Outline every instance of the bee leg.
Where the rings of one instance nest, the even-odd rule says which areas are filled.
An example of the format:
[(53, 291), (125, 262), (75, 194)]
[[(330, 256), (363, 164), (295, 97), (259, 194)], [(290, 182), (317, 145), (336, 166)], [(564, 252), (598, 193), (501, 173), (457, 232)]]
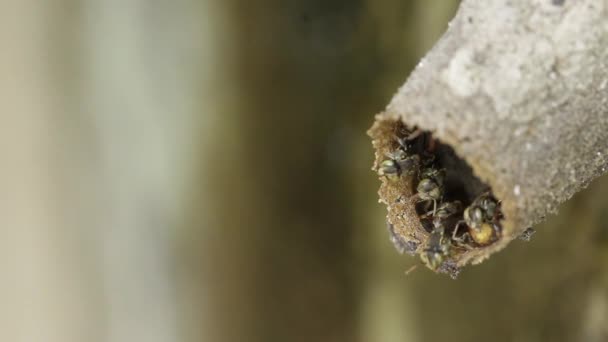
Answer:
[(420, 197), (420, 193), (416, 193), (410, 197), (410, 200), (415, 203), (423, 203), (424, 201), (424, 206), (422, 209), (422, 211), (428, 214), (428, 213), (432, 213), (430, 206), (431, 204), (430, 199), (424, 199)]
[(405, 275), (407, 276), (408, 275), (415, 270), (416, 270), (419, 264), (414, 264), (414, 265), (410, 267), (410, 268), (405, 271)]
[(466, 223), (463, 219), (456, 224), (456, 225), (452, 234), (452, 240), (459, 241), (460, 238), (459, 238), (456, 236), (461, 224)]
[(461, 236), (463, 237), (458, 238), (455, 240), (458, 247), (461, 247), (466, 249), (467, 250), (471, 250), (475, 249), (466, 241), (470, 239), (470, 236), (468, 232), (466, 232)]
[(434, 212), (431, 210), (428, 211), (422, 215), (421, 214), (421, 218), (428, 218), (432, 216), (434, 216)]
[(415, 203), (419, 202), (419, 194), (415, 194), (411, 196), (410, 196), (409, 200), (411, 201), (409, 202), (413, 202)]
[(500, 226), (498, 224), (494, 223), (493, 222), (492, 226), (496, 237), (499, 238), (501, 237), (502, 230)]
[(405, 139), (406, 141), (410, 141), (415, 139), (420, 136), (423, 132), (421, 129), (416, 129), (416, 130), (408, 135)]
[(455, 233), (458, 229), (459, 224), (465, 221), (460, 221), (457, 225), (452, 236), (452, 240), (455, 241), (457, 246), (460, 247), (464, 248), (468, 250), (472, 250), (473, 248), (474, 247), (470, 246), (469, 242), (471, 239), (469, 232), (465, 232), (462, 236), (458, 237), (457, 237)]
[(407, 140), (404, 138), (400, 138), (399, 136), (395, 135), (393, 135), (393, 139), (398, 143), (402, 150), (407, 151)]
[[(423, 200), (423, 202), (425, 202), (423, 210), (425, 211), (429, 211), (430, 207), (430, 203), (431, 205), (430, 201), (426, 200)], [(434, 213), (433, 214), (434, 216)]]

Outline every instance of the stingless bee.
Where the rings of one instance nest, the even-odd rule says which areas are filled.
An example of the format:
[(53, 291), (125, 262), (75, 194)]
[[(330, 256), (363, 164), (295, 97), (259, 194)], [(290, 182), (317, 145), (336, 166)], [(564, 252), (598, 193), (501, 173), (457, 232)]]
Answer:
[[(487, 245), (498, 239), (500, 232), (500, 227), (498, 221), (501, 217), (499, 206), (501, 204), (493, 198), (489, 192), (485, 192), (479, 196), (472, 202), (470, 206), (465, 209), (463, 215), (463, 220), (457, 223), (452, 235), (452, 239), (459, 242), (464, 242), (470, 237), (474, 242), (480, 245)], [(468, 232), (466, 232), (459, 239), (456, 235), (461, 224), (464, 223), (468, 226)]]
[(433, 221), (433, 229), (428, 238), (425, 249), (420, 254), (421, 261), (431, 270), (436, 271), (450, 254), (450, 247), (451, 247), (449, 238), (445, 238), (445, 228), (440, 218), (435, 218)]
[(414, 196), (420, 201), (433, 201), (433, 216), (435, 215), (437, 207), (437, 201), (441, 200), (443, 196), (444, 190), (443, 184), (445, 176), (445, 169), (438, 170), (431, 167), (423, 170), (419, 175), (420, 180), (417, 186), (417, 194)]
[(411, 144), (412, 140), (416, 139), (422, 132), (417, 130), (402, 138), (395, 136), (395, 139), (399, 145), (399, 147), (393, 151), (385, 154), (388, 159), (382, 161), (378, 169), (378, 174), (381, 176), (385, 175), (390, 178), (397, 178), (402, 175), (413, 175), (420, 167), (420, 157), (416, 154), (410, 154)]
[(466, 222), (470, 227), (475, 229), (479, 229), (481, 225), (485, 222), (489, 222), (494, 220), (498, 212), (497, 208), (499, 203), (493, 198), (491, 196), (489, 192), (485, 192), (474, 200), (472, 204), (464, 210), (464, 218)]
[(418, 155), (413, 155), (409, 156), (402, 150), (398, 150), (386, 154), (389, 159), (382, 161), (378, 170), (378, 174), (381, 176), (385, 175), (390, 177), (391, 176), (400, 176), (403, 174), (407, 175), (411, 175), (416, 172), (418, 168), (420, 163), (420, 159)]

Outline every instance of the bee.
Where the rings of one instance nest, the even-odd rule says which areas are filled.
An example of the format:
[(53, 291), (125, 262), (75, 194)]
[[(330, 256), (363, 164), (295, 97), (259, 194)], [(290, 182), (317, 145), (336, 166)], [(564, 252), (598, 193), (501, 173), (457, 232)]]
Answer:
[(394, 137), (400, 146), (395, 150), (386, 154), (387, 160), (382, 161), (378, 169), (378, 174), (381, 176), (385, 175), (388, 177), (393, 179), (402, 175), (413, 175), (420, 167), (420, 157), (416, 154), (409, 154), (411, 139), (414, 139), (418, 136), (411, 137), (413, 133), (404, 138)]
[(499, 203), (494, 199), (491, 196), (489, 192), (484, 193), (474, 200), (472, 204), (464, 211), (464, 218), (467, 224), (472, 228), (477, 229), (481, 228), (482, 224), (486, 222), (494, 221), (498, 213), (497, 207)]
[(391, 159), (387, 159), (387, 160), (382, 161), (378, 169), (378, 175), (383, 176), (392, 177), (401, 175), (400, 174), (400, 170), (399, 166), (395, 160)]
[(420, 159), (418, 155), (409, 156), (403, 151), (398, 150), (394, 152), (386, 154), (389, 159), (382, 161), (378, 169), (378, 174), (381, 176), (386, 176), (391, 178), (398, 177), (402, 175), (410, 175), (414, 174), (419, 167)]
[[(462, 203), (459, 201), (454, 201), (452, 202), (444, 202), (440, 204), (433, 216), (435, 220), (442, 220), (444, 221), (450, 217), (462, 211)], [(467, 247), (465, 238), (457, 237), (456, 234), (457, 227), (452, 234), (452, 240), (455, 241), (457, 246)], [(424, 219), (428, 217), (434, 213), (430, 211), (420, 217)], [(445, 228), (444, 233), (445, 235)]]
[(420, 180), (417, 186), (417, 191), (416, 198), (420, 201), (433, 201), (433, 216), (435, 215), (437, 207), (437, 202), (443, 197), (444, 189), (443, 184), (445, 176), (445, 169), (438, 170), (431, 167), (423, 170), (419, 175)]
[(450, 254), (450, 247), (451, 247), (449, 238), (445, 238), (445, 228), (441, 219), (435, 218), (433, 221), (433, 229), (428, 238), (425, 249), (420, 254), (421, 261), (431, 270), (436, 271), (443, 263)]
[(395, 140), (399, 143), (402, 147), (411, 146), (416, 139), (423, 135), (424, 135), (424, 131), (418, 128), (411, 130), (402, 125), (398, 125), (394, 133)]
[(426, 218), (432, 215), (436, 218), (445, 219), (461, 211), (462, 209), (462, 203), (459, 201), (455, 201), (451, 202), (442, 202), (436, 210), (434, 214), (432, 210), (423, 215), (422, 214), (422, 218)]
[[(464, 211), (463, 216), (463, 220), (458, 222), (452, 234), (452, 239), (458, 242), (462, 243), (470, 238), (479, 245), (488, 245), (497, 239), (500, 233), (500, 227), (497, 222), (501, 217), (499, 206), (500, 203), (493, 198), (489, 192), (486, 192), (476, 198)], [(457, 235), (460, 225), (464, 223), (468, 226), (468, 231), (463, 234), (460, 238)]]

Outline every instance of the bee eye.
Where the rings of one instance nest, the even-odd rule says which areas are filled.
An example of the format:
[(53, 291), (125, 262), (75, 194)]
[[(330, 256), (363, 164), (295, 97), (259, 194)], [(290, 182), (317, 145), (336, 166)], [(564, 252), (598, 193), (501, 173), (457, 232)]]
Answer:
[(382, 176), (382, 175), (393, 174), (399, 173), (399, 167), (393, 160), (389, 159), (388, 160), (384, 160), (380, 165), (378, 169), (378, 174)]
[(423, 179), (419, 184), (417, 190), (420, 192), (428, 192), (434, 189), (436, 186), (433, 181), (432, 181), (429, 179)]
[(483, 219), (483, 213), (481, 209), (476, 207), (473, 213), (474, 213), (474, 219), (477, 221), (482, 221)]

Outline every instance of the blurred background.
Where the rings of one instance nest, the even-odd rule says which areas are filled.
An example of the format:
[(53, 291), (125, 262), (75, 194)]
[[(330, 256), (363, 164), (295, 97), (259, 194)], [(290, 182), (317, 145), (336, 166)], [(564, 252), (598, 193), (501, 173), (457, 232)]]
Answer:
[(598, 179), (540, 226), (529, 244), (518, 240), (483, 264), (464, 269), (457, 281), (421, 268), (406, 277), (403, 272), (419, 260), (398, 254), (390, 242), (385, 224), (385, 208), (377, 203), (378, 179), (371, 170), (373, 151), (366, 131), (417, 62), (446, 28), (457, 7), (455, 0), (255, 0), (178, 0), (172, 1), (98, 0), (10, 1), (0, 3), (0, 190), (0, 341), (608, 341), (608, 178)]

